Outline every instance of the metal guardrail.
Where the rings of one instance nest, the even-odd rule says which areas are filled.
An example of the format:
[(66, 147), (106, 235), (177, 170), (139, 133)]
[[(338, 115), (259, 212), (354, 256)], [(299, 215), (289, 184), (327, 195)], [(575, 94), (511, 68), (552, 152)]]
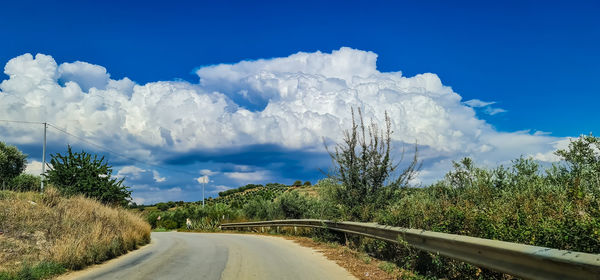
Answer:
[(562, 250), (466, 236), (413, 229), (385, 226), (374, 223), (344, 222), (306, 219), (298, 219), (294, 220), (281, 220), (222, 224), (221, 229), (239, 229), (255, 227), (305, 227), (322, 228), (365, 236), (396, 243), (400, 240), (415, 248), (449, 257), (499, 272), (527, 279), (600, 279), (600, 255)]

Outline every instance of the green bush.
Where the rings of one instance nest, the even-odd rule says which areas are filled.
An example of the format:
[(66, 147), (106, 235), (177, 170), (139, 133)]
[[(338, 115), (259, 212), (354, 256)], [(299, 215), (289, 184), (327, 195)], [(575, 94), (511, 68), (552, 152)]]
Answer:
[[(163, 211), (154, 211), (147, 214), (146, 218), (149, 224), (154, 228), (160, 228), (171, 229), (184, 228), (186, 225), (186, 219), (190, 219), (192, 223), (204, 228), (208, 225), (211, 227), (217, 226), (225, 220), (228, 221), (237, 219), (241, 215), (240, 210), (231, 208), (228, 204), (219, 203), (214, 204), (208, 204), (204, 206), (192, 204), (185, 204), (173, 210)], [(160, 220), (156, 219), (160, 216)]]
[(113, 168), (105, 161), (104, 157), (100, 157), (84, 152), (73, 152), (71, 146), (68, 146), (66, 154), (51, 154), (50, 168), (45, 175), (49, 183), (55, 186), (63, 194), (68, 196), (81, 194), (87, 197), (93, 198), (105, 204), (126, 206), (130, 200), (131, 191), (127, 187), (122, 185), (124, 179), (112, 178)]
[(258, 199), (251, 200), (243, 207), (242, 211), (245, 217), (252, 220), (269, 220), (270, 218), (269, 210), (272, 206), (271, 207), (272, 202), (265, 200), (261, 198), (256, 198)]
[(169, 219), (166, 220), (162, 222), (162, 227), (168, 230), (171, 230), (179, 228), (179, 226), (177, 222)]
[(170, 208), (168, 204), (166, 203), (157, 203), (156, 206), (158, 210), (162, 211), (166, 211)]
[(48, 279), (52, 277), (66, 272), (65, 267), (57, 263), (44, 261), (45, 262), (41, 262), (34, 266), (27, 264), (23, 264), (21, 269), (19, 271), (11, 273), (12, 272), (0, 272), (0, 280), (35, 280)]
[(11, 179), (10, 187), (9, 189), (16, 191), (24, 192), (29, 191), (40, 191), (41, 183), (41, 177), (29, 174), (23, 173)]
[(292, 192), (287, 192), (275, 199), (271, 206), (271, 217), (279, 219), (294, 219), (307, 218), (309, 212), (312, 208), (314, 200), (304, 195), (300, 195), (297, 191), (290, 191)]

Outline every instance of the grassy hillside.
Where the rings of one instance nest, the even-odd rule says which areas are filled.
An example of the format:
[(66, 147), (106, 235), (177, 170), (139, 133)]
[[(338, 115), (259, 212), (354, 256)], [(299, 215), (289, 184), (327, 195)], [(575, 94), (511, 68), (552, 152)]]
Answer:
[(0, 191), (0, 231), (4, 232), (0, 236), (0, 279), (43, 279), (55, 274), (61, 273), (68, 269), (80, 269), (88, 265), (101, 262), (127, 252), (149, 242), (150, 238), (150, 226), (139, 216), (125, 209), (108, 207), (96, 201), (79, 196), (64, 199), (55, 189), (48, 189), (44, 194), (29, 192), (23, 193), (8, 191)]

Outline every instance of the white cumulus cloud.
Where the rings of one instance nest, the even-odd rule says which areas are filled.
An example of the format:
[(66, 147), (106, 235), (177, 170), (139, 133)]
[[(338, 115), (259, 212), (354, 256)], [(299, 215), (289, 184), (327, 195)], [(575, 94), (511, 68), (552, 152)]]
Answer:
[(264, 183), (268, 180), (272, 178), (272, 177), (269, 171), (263, 170), (258, 170), (260, 171), (246, 172), (226, 172), (224, 173), (227, 177), (235, 180), (240, 183), (244, 184), (253, 183)]
[(213, 176), (219, 174), (219, 172), (210, 170), (211, 169), (202, 169), (201, 171), (200, 169), (200, 174), (207, 176)]
[(473, 99), (463, 102), (467, 105), (471, 107), (485, 107), (497, 103), (495, 102), (487, 102), (477, 99)]
[[(120, 148), (120, 152), (150, 159), (159, 154), (240, 147), (257, 144), (273, 144), (293, 150), (304, 149), (322, 150), (322, 136), (337, 142), (351, 122), (350, 107), (361, 108), (366, 118), (382, 123), (385, 111), (391, 116), (394, 143), (418, 143), (422, 148), (422, 158), (435, 160), (439, 163), (462, 156), (471, 156), (491, 164), (507, 161), (520, 155), (547, 154), (559, 138), (520, 132), (499, 132), (475, 114), (473, 107), (484, 107), (490, 115), (501, 113), (503, 109), (490, 107), (493, 103), (476, 99), (463, 102), (461, 96), (443, 83), (436, 74), (426, 73), (407, 78), (400, 72), (381, 72), (376, 67), (377, 53), (349, 48), (343, 48), (329, 53), (317, 52), (309, 53), (301, 52), (284, 57), (202, 67), (197, 70), (199, 84), (177, 81), (159, 81), (140, 85), (126, 78), (113, 80), (105, 67), (84, 62), (63, 63), (59, 65), (51, 56), (26, 54), (10, 59), (3, 71), (10, 77), (0, 83), (0, 119), (7, 119), (49, 122), (105, 144)], [(2, 127), (3, 136), (13, 143), (31, 143), (36, 137), (22, 137), (39, 133), (30, 127)], [(265, 171), (224, 173), (227, 177), (241, 181), (261, 182), (271, 176)]]
[(160, 182), (164, 182), (166, 181), (166, 177), (160, 177), (160, 175), (158, 171), (154, 170), (151, 172), (153, 173), (153, 177), (154, 181), (160, 183)]
[(135, 166), (123, 166), (117, 173), (116, 177), (121, 178), (127, 177), (131, 179), (137, 179), (141, 178), (142, 173), (146, 172), (146, 170)]
[(34, 175), (38, 176), (42, 174), (42, 162), (34, 160), (28, 162), (26, 168), (24, 172), (28, 174)]

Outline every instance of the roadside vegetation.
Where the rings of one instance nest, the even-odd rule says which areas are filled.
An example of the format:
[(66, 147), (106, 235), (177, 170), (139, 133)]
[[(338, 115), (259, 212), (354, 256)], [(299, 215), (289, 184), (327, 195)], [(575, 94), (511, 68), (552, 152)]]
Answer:
[(126, 209), (106, 206), (95, 200), (81, 196), (63, 197), (55, 188), (49, 188), (44, 193), (26, 192), (0, 191), (0, 229), (4, 232), (0, 237), (0, 279), (41, 279), (70, 270), (76, 270), (118, 256), (149, 242), (150, 238), (150, 226), (138, 215)]
[(11, 279), (46, 279), (70, 270), (76, 270), (121, 255), (150, 241), (150, 226), (139, 214), (123, 207), (128, 201), (130, 192), (118, 181), (111, 178), (112, 169), (104, 160), (83, 152), (74, 154), (69, 147), (66, 155), (52, 155), (52, 166), (45, 175), (46, 187), (43, 193), (39, 193), (42, 177), (22, 173), (26, 165), (26, 156), (15, 148), (0, 142), (0, 178), (3, 190), (0, 190), (0, 280)]
[[(468, 157), (454, 163), (454, 169), (447, 173), (443, 179), (429, 186), (411, 186), (410, 181), (419, 171), (417, 149), (408, 162), (391, 158), (390, 126), (388, 118), (382, 130), (373, 123), (365, 125), (359, 111), (353, 126), (346, 132), (342, 143), (329, 150), (334, 164), (327, 177), (313, 186), (299, 186), (298, 180), (294, 185), (273, 187), (257, 185), (250, 185), (222, 193), (220, 197), (210, 200), (204, 208), (198, 203), (184, 203), (167, 211), (147, 211), (146, 217), (153, 227), (173, 229), (184, 228), (186, 217), (193, 220), (193, 230), (218, 230), (219, 223), (240, 221), (303, 218), (377, 222), (381, 224), (486, 238), (553, 248), (600, 254), (600, 138), (589, 135), (573, 139), (568, 148), (554, 152), (562, 161), (542, 168), (534, 159), (522, 157), (513, 160), (511, 164), (492, 168), (480, 167)], [(307, 234), (318, 240), (345, 244), (372, 257), (387, 261), (381, 264), (383, 270), (394, 271), (393, 267), (416, 272), (419, 277), (457, 279), (505, 279), (511, 277), (434, 254), (419, 251), (404, 245), (395, 245), (373, 239), (317, 230), (303, 231), (299, 234)]]

